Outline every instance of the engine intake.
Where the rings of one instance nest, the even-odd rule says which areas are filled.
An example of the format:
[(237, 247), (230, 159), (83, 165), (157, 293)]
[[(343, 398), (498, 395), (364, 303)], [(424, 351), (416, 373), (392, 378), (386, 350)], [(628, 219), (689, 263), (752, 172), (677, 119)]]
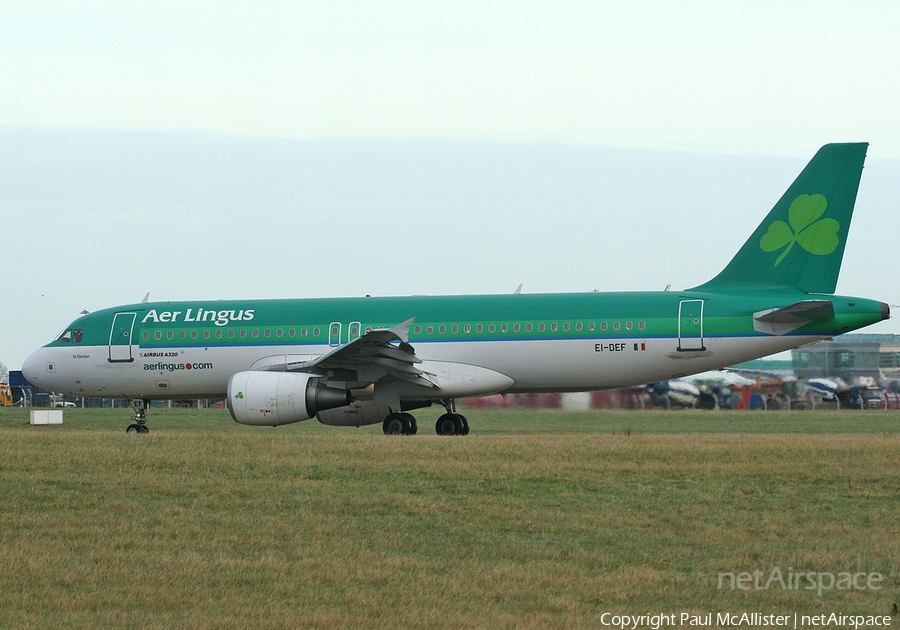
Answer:
[(227, 405), (235, 422), (248, 425), (276, 426), (305, 420), (313, 417), (321, 411), (349, 405), (351, 401), (350, 390), (328, 387), (309, 375), (285, 372), (247, 371), (234, 374), (229, 380), (227, 391)]

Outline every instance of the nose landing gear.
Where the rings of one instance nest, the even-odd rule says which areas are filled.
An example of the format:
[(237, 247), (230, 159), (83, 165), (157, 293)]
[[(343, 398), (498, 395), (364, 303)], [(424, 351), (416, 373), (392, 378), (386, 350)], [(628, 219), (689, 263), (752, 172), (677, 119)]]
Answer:
[(137, 399), (129, 401), (135, 413), (132, 419), (135, 422), (126, 428), (126, 433), (133, 434), (145, 434), (150, 432), (146, 424), (146, 418), (147, 410), (150, 405), (150, 400)]

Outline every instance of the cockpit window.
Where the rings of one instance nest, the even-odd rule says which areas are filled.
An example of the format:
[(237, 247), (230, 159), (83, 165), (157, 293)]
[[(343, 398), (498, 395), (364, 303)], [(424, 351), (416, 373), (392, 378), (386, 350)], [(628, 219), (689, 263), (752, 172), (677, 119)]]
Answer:
[(57, 337), (57, 341), (80, 343), (83, 338), (83, 330), (79, 329), (66, 329)]

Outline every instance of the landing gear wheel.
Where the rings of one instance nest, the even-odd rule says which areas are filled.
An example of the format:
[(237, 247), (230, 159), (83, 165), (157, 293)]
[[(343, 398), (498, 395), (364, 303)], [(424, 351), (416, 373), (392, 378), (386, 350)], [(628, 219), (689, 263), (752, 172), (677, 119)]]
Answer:
[(415, 418), (409, 413), (390, 413), (384, 421), (383, 426), (383, 430), (385, 434), (394, 435), (415, 435), (417, 432), (417, 423)]
[(468, 431), (468, 422), (463, 416), (453, 413), (447, 413), (440, 416), (437, 421), (435, 426), (435, 430), (438, 435), (448, 436), (453, 435), (465, 435)]
[(405, 433), (409, 435), (415, 435), (417, 432), (417, 422), (415, 417), (408, 413), (402, 413), (407, 423), (407, 430)]
[(133, 418), (135, 422), (126, 428), (126, 433), (135, 434), (145, 434), (150, 432), (146, 424), (146, 420), (147, 410), (150, 405), (150, 401), (143, 399), (133, 399), (130, 403), (135, 412)]

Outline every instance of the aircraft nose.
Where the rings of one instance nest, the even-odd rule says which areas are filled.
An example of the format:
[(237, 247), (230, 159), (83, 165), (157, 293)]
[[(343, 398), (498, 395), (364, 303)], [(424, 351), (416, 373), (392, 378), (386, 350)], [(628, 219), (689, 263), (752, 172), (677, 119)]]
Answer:
[(40, 386), (41, 376), (45, 371), (44, 360), (42, 350), (37, 350), (29, 355), (22, 364), (22, 372), (25, 378), (31, 383)]
[(891, 315), (891, 310), (890, 306), (886, 303), (882, 303), (881, 307), (881, 311), (882, 319), (885, 320), (890, 319)]

